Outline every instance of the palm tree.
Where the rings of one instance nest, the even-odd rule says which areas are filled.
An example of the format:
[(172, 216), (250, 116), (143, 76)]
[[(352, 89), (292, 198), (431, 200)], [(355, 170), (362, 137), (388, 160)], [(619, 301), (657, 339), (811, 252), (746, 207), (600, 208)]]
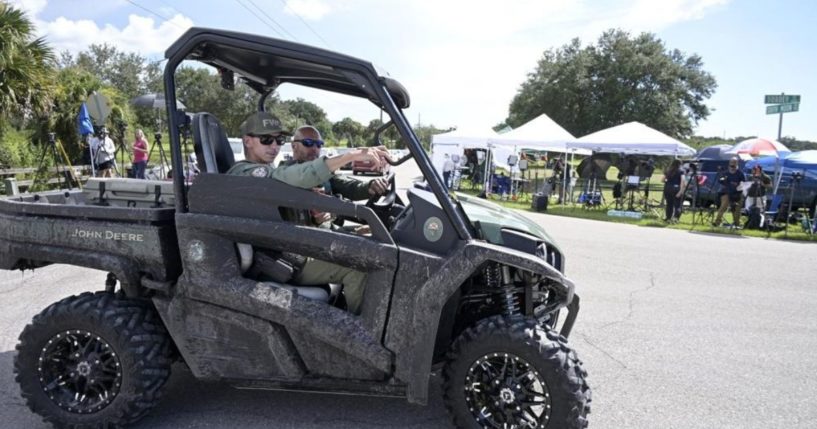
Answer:
[(46, 112), (50, 108), (51, 96), (54, 86), (53, 80), (55, 59), (52, 49), (48, 46), (43, 38), (33, 38), (34, 26), (24, 12), (0, 0), (0, 118), (7, 118), (13, 116), (29, 117), (33, 114)]

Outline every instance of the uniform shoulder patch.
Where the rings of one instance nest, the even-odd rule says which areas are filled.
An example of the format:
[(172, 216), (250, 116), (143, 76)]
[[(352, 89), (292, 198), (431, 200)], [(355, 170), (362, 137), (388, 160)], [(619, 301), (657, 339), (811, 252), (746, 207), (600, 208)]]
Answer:
[(250, 171), (251, 176), (256, 177), (266, 177), (268, 173), (267, 174), (267, 169), (264, 167), (257, 167)]

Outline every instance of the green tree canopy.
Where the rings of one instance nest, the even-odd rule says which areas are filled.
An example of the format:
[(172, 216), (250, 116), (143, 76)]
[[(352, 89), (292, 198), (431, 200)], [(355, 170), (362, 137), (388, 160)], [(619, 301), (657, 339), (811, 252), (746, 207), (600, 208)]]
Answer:
[(361, 146), (365, 144), (363, 140), (365, 135), (365, 129), (363, 125), (349, 117), (347, 117), (335, 123), (332, 127), (332, 130), (337, 139), (345, 139), (348, 146), (350, 147), (357, 146)]
[(74, 66), (89, 72), (98, 78), (103, 84), (114, 87), (128, 100), (142, 94), (144, 87), (142, 80), (142, 76), (149, 64), (144, 56), (133, 53), (127, 53), (119, 51), (113, 46), (106, 44), (100, 45), (92, 43), (87, 50), (79, 53), (75, 60), (69, 53), (63, 52), (60, 60), (62, 67), (70, 67)]
[(321, 107), (314, 103), (307, 101), (302, 98), (298, 98), (294, 100), (288, 100), (281, 102), (282, 108), (288, 112), (291, 116), (295, 118), (295, 125), (291, 128), (295, 129), (303, 125), (311, 125), (318, 129), (321, 133), (323, 139), (329, 141), (334, 140), (335, 136), (333, 132), (333, 124), (328, 119), (326, 113)]
[(55, 58), (52, 50), (42, 38), (33, 38), (34, 26), (23, 11), (15, 8), (4, 2), (0, 2), (0, 117), (8, 119), (12, 116), (23, 119), (35, 114), (48, 111), (51, 106), (52, 78), (54, 71)]
[(77, 118), (80, 106), (87, 99), (88, 95), (101, 89), (101, 83), (98, 78), (86, 71), (75, 67), (61, 69), (57, 76), (57, 82), (55, 94), (54, 111), (50, 116), (39, 121), (41, 128), (40, 133), (51, 131), (56, 133), (63, 145), (70, 158), (76, 162), (82, 159), (83, 151), (88, 149), (80, 143), (80, 138), (77, 127)]
[(515, 128), (544, 113), (575, 135), (579, 136), (631, 121), (638, 121), (674, 137), (683, 138), (690, 136), (695, 125), (710, 114), (710, 110), (703, 102), (713, 94), (717, 85), (714, 77), (703, 69), (702, 58), (695, 54), (688, 56), (678, 50), (668, 50), (662, 41), (653, 34), (643, 33), (634, 37), (622, 30), (609, 30), (602, 35), (594, 46), (582, 47), (578, 38), (559, 49), (545, 51), (535, 71), (529, 75), (512, 101), (506, 123)]

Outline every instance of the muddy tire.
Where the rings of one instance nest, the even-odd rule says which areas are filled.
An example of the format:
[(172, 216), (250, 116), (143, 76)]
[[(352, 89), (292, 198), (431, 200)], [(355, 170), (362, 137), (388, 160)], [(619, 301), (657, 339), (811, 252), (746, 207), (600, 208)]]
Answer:
[(575, 429), (588, 427), (587, 415), (590, 411), (591, 391), (585, 379), (587, 375), (575, 353), (568, 345), (565, 338), (538, 325), (531, 319), (508, 319), (496, 316), (481, 321), (461, 334), (449, 351), (444, 372), (444, 400), (457, 428), (501, 428), (506, 427)]
[(171, 340), (150, 301), (126, 298), (122, 295), (100, 292), (69, 297), (50, 306), (36, 316), (20, 335), (14, 362), (15, 379), (19, 383), (22, 395), (31, 410), (56, 427), (75, 428), (103, 428), (124, 426), (142, 418), (158, 403), (162, 387), (169, 377), (172, 351)]

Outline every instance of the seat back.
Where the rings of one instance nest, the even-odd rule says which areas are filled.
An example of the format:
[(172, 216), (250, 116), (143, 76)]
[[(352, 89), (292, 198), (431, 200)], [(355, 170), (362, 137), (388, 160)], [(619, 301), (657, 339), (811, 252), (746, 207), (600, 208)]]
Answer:
[(192, 121), (192, 130), (194, 146), (198, 161), (200, 170), (209, 173), (214, 173), (221, 174), (225, 173), (232, 167), (235, 162), (232, 149), (229, 143), (226, 133), (217, 118), (211, 114), (203, 112), (194, 115)]

